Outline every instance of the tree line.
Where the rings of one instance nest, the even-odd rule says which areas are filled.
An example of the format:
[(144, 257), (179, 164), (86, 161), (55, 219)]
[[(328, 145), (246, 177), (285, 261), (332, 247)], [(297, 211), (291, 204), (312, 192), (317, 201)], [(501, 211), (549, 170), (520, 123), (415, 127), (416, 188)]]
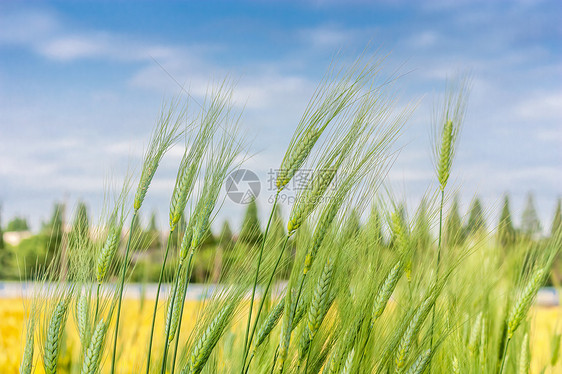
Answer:
[[(60, 203), (55, 204), (50, 219), (43, 223), (37, 233), (22, 240), (18, 245), (12, 246), (3, 240), (3, 233), (29, 231), (29, 224), (24, 217), (13, 217), (4, 227), (0, 209), (0, 279), (28, 279), (37, 276), (44, 265), (50, 263), (54, 256), (66, 257), (76, 244), (91, 245), (93, 250), (100, 239), (91, 225), (87, 205), (80, 201), (75, 208), (70, 228), (65, 231), (65, 205)], [(449, 246), (459, 246), (470, 240), (493, 233), (498, 247), (505, 249), (514, 246), (521, 241), (540, 241), (543, 226), (539, 219), (532, 193), (528, 195), (519, 226), (515, 225), (511, 212), (509, 195), (505, 194), (499, 218), (495, 225), (488, 227), (485, 210), (480, 199), (476, 197), (471, 203), (467, 215), (461, 215), (459, 199), (455, 197), (445, 218), (443, 237)], [(201, 252), (196, 259), (192, 277), (194, 281), (202, 281), (216, 277), (230, 267), (237, 271), (237, 258), (230, 258), (230, 251), (236, 243), (253, 247), (262, 241), (263, 233), (256, 202), (252, 201), (247, 206), (238, 234), (234, 233), (228, 219), (223, 222), (220, 231), (216, 234), (209, 229)], [(137, 220), (133, 228), (136, 254), (132, 260), (136, 263), (131, 279), (138, 282), (155, 281), (161, 262), (161, 247), (166, 244), (157, 221), (157, 213), (153, 212), (145, 224), (142, 219)], [(380, 217), (377, 207), (373, 207), (365, 223), (353, 212), (346, 218), (345, 227), (346, 236), (356, 235), (365, 228), (375, 236), (371, 239), (391, 248), (394, 244), (393, 235), (385, 235), (384, 217)], [(426, 202), (422, 201), (415, 214), (412, 230), (420, 248), (424, 248), (434, 240)], [(548, 236), (553, 236), (562, 231), (562, 199), (557, 199)], [(280, 206), (272, 220), (271, 243), (276, 243), (285, 233)], [(173, 250), (177, 251), (186, 228), (186, 221), (182, 216), (178, 228), (171, 237)], [(285, 255), (285, 262), (290, 264), (293, 256), (289, 251)], [(406, 220), (406, 207), (399, 207), (402, 219)]]

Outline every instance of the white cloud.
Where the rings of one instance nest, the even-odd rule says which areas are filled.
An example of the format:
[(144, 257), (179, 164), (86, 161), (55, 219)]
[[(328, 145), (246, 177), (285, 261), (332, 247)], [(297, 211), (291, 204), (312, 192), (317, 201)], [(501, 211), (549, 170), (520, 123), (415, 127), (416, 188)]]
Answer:
[(552, 121), (558, 123), (562, 123), (562, 91), (557, 91), (553, 92), (540, 92), (536, 93), (528, 92), (528, 98), (526, 98), (516, 106), (516, 115), (523, 119), (530, 121), (534, 121), (538, 123), (546, 121)]
[(0, 12), (0, 28), (2, 31), (0, 34), (0, 44), (32, 44), (48, 35), (52, 34), (59, 29), (59, 23), (53, 14), (44, 10), (37, 10), (30, 9), (23, 11), (9, 11), (5, 10)]
[(416, 32), (409, 38), (408, 43), (412, 48), (420, 49), (432, 47), (436, 45), (440, 41), (441, 37), (438, 33), (432, 30), (426, 30), (428, 31)]
[(107, 45), (101, 40), (97, 40), (93, 38), (88, 38), (76, 36), (70, 36), (66, 37), (61, 37), (46, 41), (45, 43), (38, 45), (39, 52), (45, 56), (54, 59), (66, 61), (91, 57), (97, 57), (107, 52)]
[(349, 42), (353, 40), (354, 35), (356, 35), (356, 31), (348, 28), (344, 28), (334, 25), (322, 25), (317, 27), (304, 29), (299, 31), (299, 34), (302, 40), (317, 48), (328, 48), (332, 49), (345, 47)]

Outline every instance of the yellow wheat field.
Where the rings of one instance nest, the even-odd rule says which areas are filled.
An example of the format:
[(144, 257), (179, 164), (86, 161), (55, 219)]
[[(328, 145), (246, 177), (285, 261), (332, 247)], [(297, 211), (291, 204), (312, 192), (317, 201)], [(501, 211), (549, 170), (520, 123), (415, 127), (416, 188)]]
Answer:
[[(124, 300), (120, 325), (119, 355), (119, 373), (134, 373), (139, 372), (146, 358), (146, 343), (149, 337), (153, 308), (154, 304), (147, 301), (142, 307), (139, 300)], [(18, 373), (19, 363), (23, 349), (25, 305), (23, 299), (0, 299), (0, 374)], [(80, 347), (79, 339), (72, 309), (67, 323), (67, 333), (64, 340), (58, 367), (61, 373), (67, 372), (71, 362), (79, 362), (78, 358)], [(182, 340), (188, 338), (189, 332), (193, 329), (199, 302), (195, 301), (186, 301), (182, 326)], [(162, 346), (164, 337), (157, 332), (163, 331), (164, 316), (166, 305), (164, 301), (160, 306), (159, 319), (157, 326), (157, 331), (154, 336), (154, 346)], [(38, 354), (39, 348), (36, 340), (36, 350), (35, 354), (36, 366), (34, 373), (44, 373)], [(109, 370), (110, 362), (105, 362), (104, 368)], [(113, 342), (107, 341), (106, 346)]]
[[(123, 316), (121, 320), (119, 348), (120, 346), (119, 373), (135, 373), (140, 371), (146, 356), (146, 343), (149, 335), (153, 304), (148, 301), (141, 307), (139, 300), (126, 300), (123, 309)], [(0, 373), (5, 374), (17, 373), (23, 345), (23, 332), (25, 304), (22, 299), (0, 299)], [(551, 336), (555, 330), (561, 331), (562, 309), (558, 308), (536, 308), (531, 311), (530, 315), (532, 329), (531, 344), (532, 360), (531, 373), (540, 373), (545, 364), (550, 361), (551, 353)], [(71, 362), (77, 362), (80, 346), (72, 313), (70, 313), (64, 346), (59, 363), (60, 372), (67, 372)], [(187, 300), (182, 325), (182, 336), (185, 340), (193, 328), (199, 302)], [(39, 357), (36, 349), (36, 367), (35, 373), (44, 373)], [(163, 309), (159, 314), (159, 324), (156, 331), (163, 331)], [(161, 334), (155, 333), (155, 345), (161, 346), (163, 339)], [(111, 363), (107, 362), (104, 367), (107, 371)], [(164, 302), (159, 308), (165, 308)], [(557, 369), (562, 367), (559, 362)]]

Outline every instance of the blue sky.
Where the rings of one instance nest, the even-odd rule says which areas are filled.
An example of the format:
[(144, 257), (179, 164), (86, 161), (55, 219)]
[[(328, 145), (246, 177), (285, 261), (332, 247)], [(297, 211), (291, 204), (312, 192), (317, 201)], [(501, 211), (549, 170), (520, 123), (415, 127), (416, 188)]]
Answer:
[[(246, 164), (265, 180), (269, 169), (277, 167), (305, 105), (336, 51), (341, 50), (341, 60), (352, 59), (368, 45), (386, 57), (383, 78), (398, 70), (400, 77), (392, 86), (400, 105), (421, 100), (397, 145), (402, 151), (388, 178), (397, 195), (415, 205), (434, 180), (430, 149), (431, 112), (439, 94), (445, 89), (447, 79), (459, 72), (471, 71), (473, 87), (452, 179), (465, 205), (477, 193), (491, 212), (497, 207), (504, 191), (510, 193), (515, 216), (519, 217), (528, 191), (533, 191), (543, 225), (548, 227), (556, 199), (562, 191), (562, 1), (432, 1), (417, 2), (387, 1), (217, 2), (3, 2), (0, 6), (0, 189), (4, 223), (16, 214), (26, 216), (35, 228), (49, 216), (54, 200), (65, 200), (71, 205), (78, 199), (86, 200), (94, 215), (98, 213), (107, 180), (120, 178), (129, 167), (138, 168), (142, 151), (163, 100), (179, 93), (177, 84), (168, 75), (187, 85), (194, 98), (201, 100), (210, 82), (229, 76), (237, 81), (235, 96), (240, 108), (245, 105), (242, 126), (253, 138), (251, 152), (257, 154)], [(162, 226), (182, 149), (175, 149), (166, 157), (150, 191), (144, 213), (159, 209)], [(241, 207), (226, 202), (223, 213), (236, 225)], [(264, 199), (260, 203), (263, 212), (267, 204)]]

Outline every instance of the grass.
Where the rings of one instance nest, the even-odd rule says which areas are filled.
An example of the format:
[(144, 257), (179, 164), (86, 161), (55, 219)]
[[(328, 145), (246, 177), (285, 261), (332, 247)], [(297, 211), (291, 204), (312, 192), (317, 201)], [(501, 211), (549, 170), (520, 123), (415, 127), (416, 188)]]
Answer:
[[(443, 240), (448, 194), (447, 186), (466, 105), (467, 85), (463, 82), (447, 92), (443, 108), (436, 114), (436, 184), (421, 203), (413, 220), (389, 190), (380, 188), (395, 158), (396, 143), (415, 104), (396, 111), (392, 94), (379, 76), (380, 60), (363, 56), (349, 66), (332, 66), (304, 112), (282, 161), (276, 184), (276, 198), (304, 168), (313, 174), (297, 194), (286, 221), (271, 208), (265, 233), (253, 245), (237, 240), (215, 281), (207, 281), (205, 298), (195, 303), (186, 299), (194, 262), (222, 205), (221, 190), (228, 175), (242, 165), (246, 157), (230, 86), (225, 82), (211, 92), (198, 113), (180, 108), (178, 100), (163, 109), (145, 153), (136, 191), (129, 197), (129, 178), (99, 220), (107, 225), (97, 233), (101, 240), (92, 240), (87, 229), (64, 237), (59, 251), (42, 275), (20, 323), (28, 327), (22, 347), (21, 368), (41, 368), (50, 373), (66, 370), (88, 373), (104, 372), (189, 373), (419, 373), (430, 372), (497, 373), (526, 372), (528, 367), (554, 372), (558, 364), (557, 353), (545, 361), (533, 335), (542, 334), (529, 317), (537, 292), (549, 279), (562, 246), (562, 230), (539, 240), (524, 236), (506, 246), (498, 244), (495, 231), (481, 228), (464, 230), (462, 238)], [(134, 228), (157, 167), (168, 150), (184, 135), (186, 146), (169, 205), (170, 224), (154, 306), (141, 302), (137, 310), (124, 300), (124, 290), (135, 264), (131, 260), (139, 234)], [(188, 224), (178, 249), (172, 246), (173, 233), (185, 213)], [(552, 329), (546, 333), (555, 353), (559, 331)], [(166, 282), (172, 286), (161, 303), (161, 285)], [(280, 290), (278, 280), (288, 280)]]

